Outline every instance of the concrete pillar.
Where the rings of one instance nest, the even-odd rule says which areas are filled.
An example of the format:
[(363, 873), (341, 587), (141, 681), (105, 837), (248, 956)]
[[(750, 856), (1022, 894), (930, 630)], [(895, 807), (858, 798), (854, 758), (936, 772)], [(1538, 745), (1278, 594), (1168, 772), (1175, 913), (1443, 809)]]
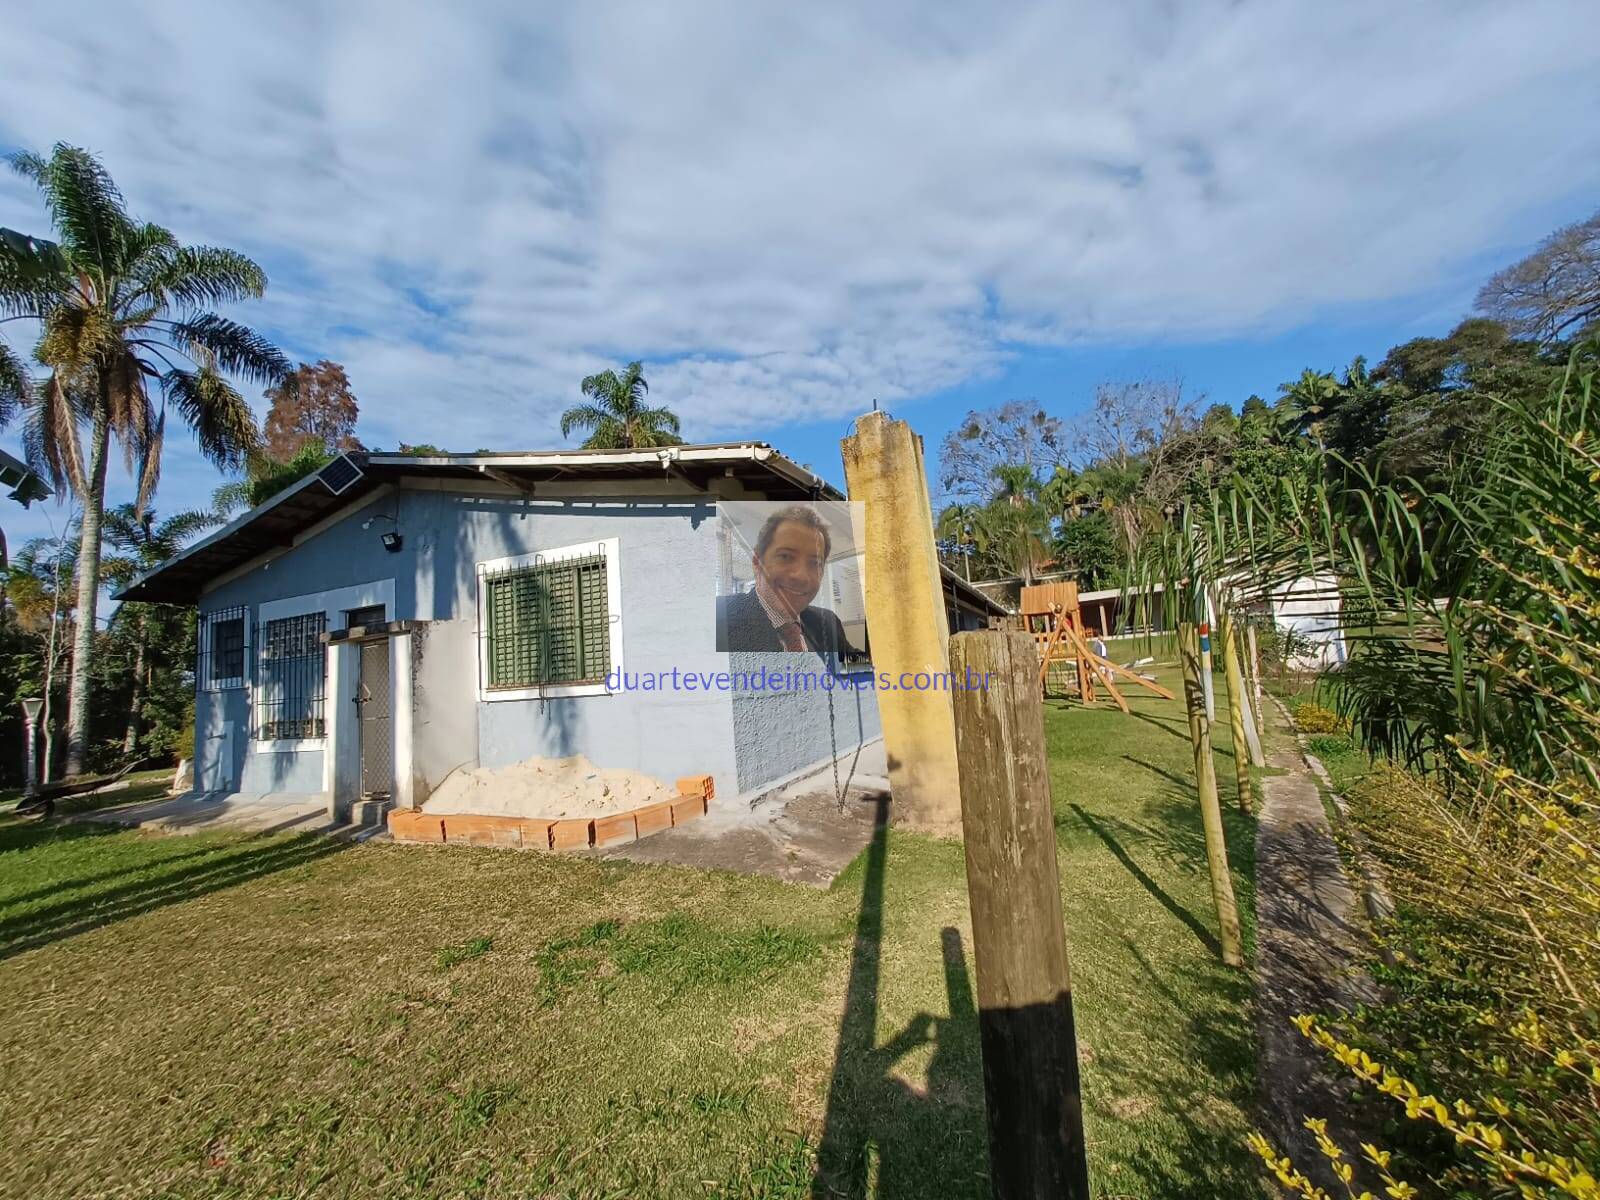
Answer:
[(392, 771), (392, 798), (396, 809), (406, 810), (415, 807), (413, 764), (413, 639), (410, 632), (393, 634), (389, 639), (390, 659), (393, 764)]
[(354, 702), (359, 670), (359, 642), (330, 642), (327, 646), (327, 678), (324, 708), (326, 735), (324, 746), (324, 788), (328, 796), (328, 816), (331, 823), (343, 823), (349, 821), (354, 803), (360, 799), (360, 737), (357, 706)]
[[(850, 501), (865, 502), (865, 603), (874, 668), (892, 675), (948, 672), (948, 632), (921, 442), (906, 423), (875, 412), (862, 416), (841, 445)], [(951, 693), (947, 689), (881, 691), (877, 693), (892, 791), (891, 813), (896, 823), (943, 833), (960, 832), (961, 810)]]

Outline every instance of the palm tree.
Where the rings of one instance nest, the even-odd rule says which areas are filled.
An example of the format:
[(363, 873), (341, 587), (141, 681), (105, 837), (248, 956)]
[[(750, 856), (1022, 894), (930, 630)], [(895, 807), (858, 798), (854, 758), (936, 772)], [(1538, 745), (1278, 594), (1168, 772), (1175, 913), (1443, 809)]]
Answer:
[(980, 521), (981, 510), (975, 505), (958, 502), (953, 502), (941, 510), (937, 519), (936, 536), (942, 540), (954, 542), (957, 555), (962, 562), (964, 578), (971, 579), (971, 548), (976, 549), (983, 533)]
[(1322, 431), (1325, 423), (1333, 414), (1342, 398), (1339, 382), (1331, 372), (1320, 372), (1307, 368), (1297, 380), (1279, 386), (1280, 398), (1277, 406), (1281, 426), (1288, 432), (1309, 433), (1316, 442), (1319, 450), (1326, 449)]
[(137, 481), (137, 506), (148, 503), (157, 482), (168, 405), (193, 429), (203, 454), (224, 470), (236, 468), (260, 440), (252, 411), (225, 374), (269, 384), (285, 377), (291, 366), (280, 352), (250, 329), (204, 307), (262, 296), (267, 282), (258, 264), (232, 250), (180, 245), (167, 229), (130, 219), (120, 192), (99, 162), (82, 150), (58, 143), (48, 160), (26, 152), (10, 157), (14, 169), (37, 185), (60, 240), (54, 243), (0, 230), (0, 319), (34, 319), (41, 330), (33, 355), (49, 374), (36, 382), (8, 350), (0, 364), (0, 393), (26, 413), (25, 441), (30, 459), (61, 490), (69, 488), (82, 503), (78, 616), (69, 689), (67, 771), (82, 771), (89, 724), (88, 689), (101, 575), (100, 551), (109, 445), (116, 438)]
[[(125, 552), (124, 556), (105, 560), (102, 574), (120, 587), (176, 554), (196, 534), (221, 524), (224, 518), (214, 513), (191, 511), (181, 512), (157, 524), (153, 510), (139, 511), (135, 504), (124, 502), (104, 514), (104, 538), (113, 546)], [(124, 755), (132, 756), (136, 748), (145, 682), (147, 641), (146, 605), (130, 602), (119, 607), (117, 616), (134, 624), (135, 659), (130, 706), (124, 740)]]
[(1031, 467), (1021, 464), (1007, 464), (995, 467), (993, 473), (997, 486), (995, 498), (1004, 501), (1014, 508), (1024, 508), (1036, 494), (1040, 485)]
[(592, 402), (571, 407), (562, 414), (560, 426), (564, 438), (575, 429), (591, 431), (583, 445), (585, 449), (647, 448), (682, 444), (678, 417), (666, 407), (650, 407), (644, 402), (649, 390), (639, 361), (633, 361), (620, 376), (611, 369), (582, 379), (581, 390)]

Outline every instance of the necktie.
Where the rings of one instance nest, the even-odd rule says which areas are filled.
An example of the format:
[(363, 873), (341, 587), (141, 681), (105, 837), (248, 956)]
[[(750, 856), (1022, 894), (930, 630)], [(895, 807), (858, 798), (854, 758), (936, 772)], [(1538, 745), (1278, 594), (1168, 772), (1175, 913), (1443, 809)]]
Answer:
[(791, 652), (803, 652), (806, 648), (802, 631), (799, 622), (791, 622), (779, 627), (778, 632), (785, 650)]

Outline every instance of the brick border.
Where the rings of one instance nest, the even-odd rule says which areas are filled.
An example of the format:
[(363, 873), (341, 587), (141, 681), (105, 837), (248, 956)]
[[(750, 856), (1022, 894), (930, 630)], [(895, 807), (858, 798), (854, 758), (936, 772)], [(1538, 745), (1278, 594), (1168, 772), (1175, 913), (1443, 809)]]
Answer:
[(590, 819), (548, 819), (468, 814), (440, 814), (414, 810), (390, 810), (387, 819), (389, 833), (396, 842), (469, 845), (552, 851), (581, 850), (631, 842), (705, 814), (715, 791), (711, 775), (697, 775), (678, 778), (676, 798), (626, 812)]

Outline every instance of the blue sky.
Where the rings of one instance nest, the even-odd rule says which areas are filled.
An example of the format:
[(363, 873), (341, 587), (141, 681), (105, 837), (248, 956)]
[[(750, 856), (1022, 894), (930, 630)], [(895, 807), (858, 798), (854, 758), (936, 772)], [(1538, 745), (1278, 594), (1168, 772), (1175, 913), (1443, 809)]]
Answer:
[[(255, 256), (272, 279), (266, 300), (237, 310), (299, 358), (343, 361), (363, 406), (360, 433), (370, 446), (426, 441), (461, 449), (559, 446), (556, 420), (586, 373), (636, 357), (694, 440), (767, 439), (837, 481), (839, 437), (875, 397), (934, 446), (966, 410), (1025, 395), (1070, 418), (1103, 380), (1182, 376), (1189, 393), (1234, 405), (1299, 373), (1450, 328), (1487, 274), (1600, 204), (1600, 9), (1588, 0), (1127, 4), (435, 4), (23, 3), (0, 40), (0, 148), (45, 150), (59, 139), (99, 152), (139, 216)], [(205, 505), (219, 477), (174, 429), (158, 509)], [(43, 213), (23, 180), (0, 178), (0, 225), (44, 233)], [(47, 529), (46, 513), (8, 507), (1, 518), (12, 544)]]

